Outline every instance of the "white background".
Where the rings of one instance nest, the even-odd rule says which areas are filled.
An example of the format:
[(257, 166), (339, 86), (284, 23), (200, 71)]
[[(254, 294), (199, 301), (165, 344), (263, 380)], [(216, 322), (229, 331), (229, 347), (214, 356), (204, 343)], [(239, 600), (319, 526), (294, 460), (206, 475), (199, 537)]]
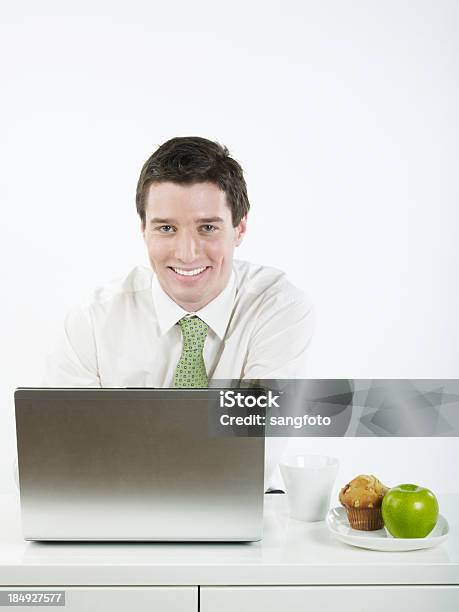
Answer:
[[(135, 265), (146, 261), (133, 199), (142, 162), (164, 141), (176, 135), (200, 135), (224, 143), (244, 167), (252, 207), (248, 235), (236, 256), (283, 269), (310, 295), (316, 307), (317, 327), (310, 358), (310, 377), (401, 378), (453, 378), (459, 376), (458, 206), (459, 8), (458, 1), (285, 1), (51, 2), (2, 2), (0, 33), (0, 119), (1, 283), (0, 492), (12, 488), (11, 464), (15, 451), (13, 388), (40, 384), (44, 356), (50, 351), (67, 309), (87, 298), (95, 287), (128, 272)], [(459, 439), (300, 439), (303, 449), (338, 456), (342, 460), (337, 486), (359, 473), (374, 473), (389, 486), (407, 481), (426, 485), (440, 492), (459, 490)]]

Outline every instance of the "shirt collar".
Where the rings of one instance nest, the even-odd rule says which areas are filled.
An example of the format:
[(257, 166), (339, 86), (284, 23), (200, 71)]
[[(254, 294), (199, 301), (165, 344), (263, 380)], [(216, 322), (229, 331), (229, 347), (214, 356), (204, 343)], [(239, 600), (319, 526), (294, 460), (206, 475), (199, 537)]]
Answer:
[(236, 290), (236, 281), (233, 269), (228, 283), (221, 293), (204, 307), (195, 313), (190, 313), (183, 309), (174, 301), (170, 297), (162, 288), (155, 274), (153, 274), (152, 283), (152, 295), (155, 308), (160, 329), (162, 335), (166, 333), (183, 317), (191, 314), (195, 314), (211, 328), (221, 340), (223, 340), (233, 307)]

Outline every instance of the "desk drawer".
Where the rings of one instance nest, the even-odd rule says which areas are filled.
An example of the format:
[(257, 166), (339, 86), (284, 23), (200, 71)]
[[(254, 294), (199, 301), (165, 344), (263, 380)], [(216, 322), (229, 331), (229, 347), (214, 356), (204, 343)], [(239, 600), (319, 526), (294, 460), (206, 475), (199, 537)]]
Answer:
[(455, 612), (459, 610), (459, 586), (381, 586), (344, 586), (240, 587), (201, 587), (200, 600), (200, 612), (273, 612), (316, 612), (389, 612), (406, 612), (411, 609), (420, 612)]
[[(198, 612), (198, 587), (67, 587), (63, 586), (51, 587), (16, 586), (11, 588), (5, 587), (0, 587), (0, 611), (5, 610), (46, 612), (46, 610), (68, 612), (125, 612), (129, 610), (137, 612), (150, 612), (157, 610), (164, 612)], [(28, 593), (32, 594), (26, 599), (33, 603), (22, 606), (20, 593)], [(56, 594), (65, 592), (65, 606), (62, 605), (63, 599), (56, 596), (44, 598), (44, 594)], [(38, 596), (32, 596), (34, 592)]]

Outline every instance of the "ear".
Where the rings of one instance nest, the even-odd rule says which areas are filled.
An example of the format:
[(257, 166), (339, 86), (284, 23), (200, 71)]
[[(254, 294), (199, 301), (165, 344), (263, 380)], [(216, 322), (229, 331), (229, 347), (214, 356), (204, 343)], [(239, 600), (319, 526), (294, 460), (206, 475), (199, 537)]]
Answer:
[(145, 221), (143, 220), (141, 220), (140, 224), (140, 228), (143, 239), (145, 240), (145, 227), (146, 229)]
[(235, 246), (239, 246), (241, 243), (245, 235), (247, 227), (247, 221), (248, 215), (246, 214), (241, 220), (239, 224), (237, 225), (235, 229), (236, 231), (236, 235)]

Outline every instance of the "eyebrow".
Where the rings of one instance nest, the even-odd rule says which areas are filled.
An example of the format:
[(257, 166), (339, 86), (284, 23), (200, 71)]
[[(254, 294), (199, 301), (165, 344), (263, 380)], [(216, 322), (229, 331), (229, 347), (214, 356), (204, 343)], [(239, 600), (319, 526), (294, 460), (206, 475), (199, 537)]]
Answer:
[(197, 219), (196, 222), (207, 223), (213, 223), (217, 222), (220, 223), (224, 223), (224, 219), (220, 217), (216, 216), (217, 217), (203, 218)]
[(171, 219), (162, 218), (154, 217), (156, 218), (152, 218), (150, 222), (153, 224), (157, 223), (170, 224), (175, 222), (175, 220)]
[[(224, 218), (218, 217), (200, 218), (195, 220), (196, 223), (224, 223)], [(153, 224), (172, 224), (178, 221), (174, 219), (172, 219), (153, 217), (150, 222)]]

